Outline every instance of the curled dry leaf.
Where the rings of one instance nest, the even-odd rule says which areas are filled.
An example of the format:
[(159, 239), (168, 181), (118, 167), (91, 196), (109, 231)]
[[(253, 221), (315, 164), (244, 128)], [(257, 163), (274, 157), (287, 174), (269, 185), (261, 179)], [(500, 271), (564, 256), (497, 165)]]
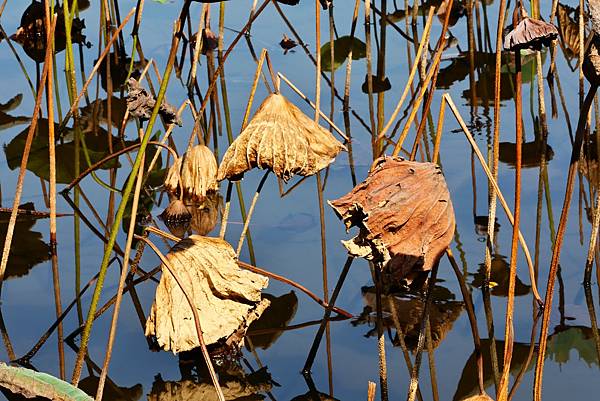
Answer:
[(164, 185), (167, 191), (179, 197), (181, 189), (180, 186), (183, 185), (183, 197), (192, 200), (202, 200), (209, 193), (217, 191), (219, 187), (216, 177), (218, 169), (216, 160), (211, 150), (207, 147), (203, 145), (197, 145), (187, 152), (181, 157), (176, 159), (166, 175)]
[[(351, 192), (340, 198), (329, 203), (348, 228), (355, 226), (361, 230), (355, 238), (342, 242), (351, 255), (367, 258), (381, 265), (385, 274), (394, 283), (412, 285), (414, 280), (424, 278), (429, 270), (437, 263), (452, 239), (455, 227), (455, 218), (450, 195), (440, 168), (436, 164), (406, 161), (401, 158), (386, 157), (376, 160), (366, 180), (355, 187)], [(418, 286), (420, 280), (413, 285)]]
[[(209, 28), (204, 28), (202, 31), (202, 40), (201, 47), (200, 51), (202, 55), (206, 55), (208, 53), (214, 51), (218, 47), (219, 37)], [(191, 38), (190, 43), (191, 47), (195, 48), (198, 33), (195, 33)]]
[[(238, 267), (232, 247), (225, 240), (193, 235), (176, 244), (166, 256), (199, 313), (204, 340), (207, 346), (218, 345), (233, 348), (242, 346), (243, 337), (250, 323), (258, 318), (269, 304), (268, 300), (261, 300), (261, 290), (269, 284), (267, 278)], [(146, 326), (146, 336), (154, 336), (162, 349), (175, 353), (191, 350), (200, 346), (197, 335), (192, 311), (181, 289), (167, 268), (163, 268), (163, 272)]]
[(282, 49), (284, 49), (284, 54), (287, 54), (288, 51), (296, 47), (297, 46), (297, 42), (290, 38), (285, 34), (283, 34), (283, 37), (279, 44)]
[(558, 37), (558, 30), (554, 25), (538, 20), (526, 17), (511, 31), (507, 34), (504, 40), (503, 46), (505, 50), (515, 51), (520, 49), (541, 50), (542, 46), (549, 46), (553, 40)]
[(569, 15), (574, 9), (566, 5), (558, 3), (557, 8), (557, 17), (559, 32), (568, 57), (577, 57), (579, 53), (578, 23)]
[[(141, 120), (150, 120), (156, 101), (152, 95), (144, 88), (143, 88), (135, 78), (129, 78), (128, 83), (127, 107), (131, 115), (140, 119)], [(166, 124), (177, 124), (179, 127), (183, 124), (177, 114), (177, 110), (171, 105), (164, 101), (159, 108), (159, 115), (165, 120)]]
[(239, 180), (244, 173), (255, 167), (272, 170), (276, 175), (286, 181), (295, 175), (310, 176), (331, 164), (339, 152), (346, 149), (332, 134), (303, 113), (302, 111), (280, 94), (271, 94), (260, 106), (250, 122), (227, 150), (219, 167), (218, 180), (228, 179), (233, 180)]

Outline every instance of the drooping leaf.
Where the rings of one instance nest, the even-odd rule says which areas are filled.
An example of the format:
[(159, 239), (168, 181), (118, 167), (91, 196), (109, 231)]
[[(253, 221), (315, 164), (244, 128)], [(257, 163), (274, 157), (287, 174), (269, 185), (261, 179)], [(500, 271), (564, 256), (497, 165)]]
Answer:
[(93, 401), (93, 399), (81, 390), (68, 383), (48, 374), (19, 367), (12, 367), (0, 362), (0, 386), (9, 390), (14, 393), (20, 394), (28, 398), (39, 396), (47, 398), (54, 401)]
[(413, 285), (417, 287), (423, 282), (429, 270), (437, 263), (452, 239), (454, 233), (455, 219), (449, 192), (441, 169), (436, 164), (407, 161), (396, 157), (384, 157), (376, 160), (367, 178), (350, 192), (342, 197), (329, 203), (348, 228), (355, 226), (359, 228), (359, 235), (343, 243), (351, 255), (365, 258), (379, 265), (391, 285)]
[[(176, 244), (166, 256), (199, 313), (205, 343), (209, 346), (218, 343), (232, 348), (239, 347), (243, 342), (243, 337), (250, 323), (258, 318), (269, 304), (268, 300), (261, 300), (261, 290), (267, 286), (267, 278), (240, 268), (237, 264), (235, 254), (230, 244), (221, 239), (192, 235)], [(192, 350), (200, 345), (195, 327), (194, 315), (181, 289), (167, 268), (163, 266), (163, 272), (146, 325), (146, 336), (155, 336), (160, 348), (175, 353)]]
[(331, 63), (331, 49), (330, 42), (326, 42), (320, 49), (322, 65), (321, 66), (323, 71), (330, 71), (335, 70), (341, 66), (346, 60), (351, 50), (353, 60), (358, 60), (366, 57), (366, 44), (359, 39), (348, 36), (342, 36), (334, 41), (334, 54), (333, 67)]

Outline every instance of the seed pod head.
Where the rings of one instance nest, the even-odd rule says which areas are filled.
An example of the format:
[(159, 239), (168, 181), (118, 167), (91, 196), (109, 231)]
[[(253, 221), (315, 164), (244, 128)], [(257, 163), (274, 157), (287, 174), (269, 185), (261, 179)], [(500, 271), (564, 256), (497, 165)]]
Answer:
[(185, 236), (185, 234), (189, 228), (192, 219), (192, 215), (184, 203), (184, 202), (178, 199), (173, 199), (165, 209), (159, 216), (171, 233), (176, 236), (181, 238)]
[(203, 145), (197, 145), (175, 161), (167, 173), (164, 184), (166, 190), (178, 197), (183, 193), (183, 198), (193, 201), (202, 200), (207, 194), (218, 190), (218, 183), (216, 179), (217, 169), (218, 171), (216, 160), (211, 150), (207, 147)]
[(228, 179), (233, 180), (239, 180), (244, 173), (255, 167), (271, 170), (280, 178), (286, 181), (295, 175), (310, 176), (331, 164), (339, 152), (346, 148), (334, 138), (332, 134), (306, 115), (293, 104), (280, 94), (271, 94), (260, 106), (250, 122), (227, 150), (219, 167), (218, 180)]

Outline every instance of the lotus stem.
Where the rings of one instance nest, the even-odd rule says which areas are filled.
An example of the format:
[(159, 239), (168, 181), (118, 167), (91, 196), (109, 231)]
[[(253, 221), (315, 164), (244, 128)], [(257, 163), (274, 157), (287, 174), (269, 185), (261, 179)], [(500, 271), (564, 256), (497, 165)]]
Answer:
[(259, 183), (252, 201), (246, 217), (244, 221), (244, 224), (236, 250), (236, 255), (239, 257), (248, 228), (256, 205), (261, 191), (271, 170), (267, 170), (264, 174)]

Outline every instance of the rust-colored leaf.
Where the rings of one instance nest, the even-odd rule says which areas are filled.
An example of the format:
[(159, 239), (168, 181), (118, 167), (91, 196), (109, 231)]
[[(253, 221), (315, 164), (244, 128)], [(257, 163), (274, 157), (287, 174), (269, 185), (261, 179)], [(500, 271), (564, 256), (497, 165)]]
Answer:
[(538, 20), (526, 17), (511, 31), (507, 34), (504, 40), (503, 46), (505, 50), (515, 51), (522, 49), (540, 50), (542, 46), (549, 46), (552, 41), (558, 37), (558, 30), (554, 25)]
[(216, 160), (211, 150), (207, 147), (203, 145), (197, 145), (187, 152), (181, 157), (176, 159), (166, 175), (164, 185), (167, 191), (168, 191), (176, 196), (180, 196), (181, 186), (183, 186), (183, 198), (190, 199), (196, 201), (204, 199), (208, 194), (217, 191), (219, 187), (216, 177), (218, 168)]
[(418, 278), (424, 278), (429, 270), (437, 263), (452, 239), (455, 226), (455, 219), (450, 195), (440, 168), (436, 164), (406, 161), (402, 158), (384, 157), (376, 161), (366, 180), (359, 184), (348, 194), (336, 200), (329, 202), (348, 228), (356, 225), (360, 230), (359, 234), (351, 240), (343, 242), (350, 254), (366, 258), (381, 264), (386, 274), (395, 282), (411, 285)]
[[(232, 348), (240, 347), (243, 342), (243, 337), (250, 323), (258, 318), (269, 304), (268, 300), (261, 300), (261, 290), (269, 284), (267, 278), (238, 267), (232, 247), (225, 240), (193, 235), (176, 244), (166, 256), (199, 313), (204, 340), (207, 346), (218, 344)], [(146, 326), (146, 335), (155, 337), (160, 347), (174, 353), (191, 350), (200, 346), (194, 322), (193, 313), (181, 289), (167, 268), (163, 268), (163, 272)]]
[(244, 173), (255, 167), (272, 170), (276, 175), (286, 181), (295, 175), (310, 176), (331, 164), (339, 152), (346, 148), (334, 138), (332, 134), (307, 116), (293, 104), (280, 94), (271, 94), (261, 105), (246, 128), (241, 133), (227, 150), (219, 167), (218, 180), (228, 179), (235, 180), (240, 179)]

